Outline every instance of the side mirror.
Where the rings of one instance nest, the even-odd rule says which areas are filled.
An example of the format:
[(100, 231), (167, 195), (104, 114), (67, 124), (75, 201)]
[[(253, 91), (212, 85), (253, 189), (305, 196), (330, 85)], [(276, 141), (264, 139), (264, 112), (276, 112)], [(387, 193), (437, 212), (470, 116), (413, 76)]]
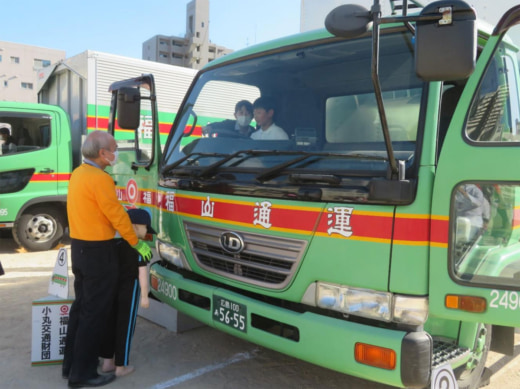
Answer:
[(416, 24), (416, 38), (415, 65), (417, 76), (426, 81), (448, 81), (465, 79), (471, 75), (475, 67), (476, 57), (477, 32), (476, 25), (476, 14), (474, 9), (464, 1), (458, 0), (432, 2), (423, 9), (420, 16), (425, 17), (441, 14), (442, 19), (426, 20), (419, 20)]
[(138, 88), (127, 87), (123, 87), (117, 91), (117, 122), (119, 127), (123, 129), (130, 129), (134, 130), (138, 128), (140, 124), (140, 94)]
[(372, 20), (369, 11), (361, 5), (353, 4), (347, 4), (336, 7), (328, 14), (325, 21), (325, 28), (332, 34), (339, 37), (352, 38), (359, 36), (367, 32)]

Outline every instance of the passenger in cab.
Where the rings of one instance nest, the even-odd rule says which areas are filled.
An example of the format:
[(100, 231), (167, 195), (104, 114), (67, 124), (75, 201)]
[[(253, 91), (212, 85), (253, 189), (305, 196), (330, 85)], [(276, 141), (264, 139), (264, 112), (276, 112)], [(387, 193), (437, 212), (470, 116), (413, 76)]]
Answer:
[(275, 105), (274, 100), (268, 97), (261, 97), (256, 99), (253, 105), (254, 118), (257, 124), (260, 128), (251, 134), (251, 138), (257, 140), (289, 140), (288, 136), (285, 131), (274, 123), (275, 111)]

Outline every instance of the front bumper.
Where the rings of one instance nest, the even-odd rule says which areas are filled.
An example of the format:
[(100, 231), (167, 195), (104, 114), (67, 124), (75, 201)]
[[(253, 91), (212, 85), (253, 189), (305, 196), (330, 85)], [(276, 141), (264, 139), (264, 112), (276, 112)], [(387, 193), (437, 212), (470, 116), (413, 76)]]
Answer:
[[(430, 378), (432, 347), (431, 337), (425, 332), (407, 332), (375, 327), (341, 320), (309, 312), (299, 313), (263, 302), (220, 287), (212, 286), (188, 279), (156, 263), (151, 266), (150, 275), (152, 280), (150, 290), (155, 297), (167, 304), (207, 325), (273, 350), (331, 369), (350, 375), (399, 387), (420, 388), (427, 386)], [(397, 357), (396, 369), (391, 370), (382, 369), (358, 363), (355, 359), (354, 354), (355, 345), (359, 342), (395, 350)], [(215, 320), (213, 316), (213, 298), (214, 294), (247, 307), (246, 331), (243, 332)], [(298, 335), (285, 337), (281, 334), (275, 334), (255, 324), (264, 321), (280, 323), (283, 327), (295, 329)]]

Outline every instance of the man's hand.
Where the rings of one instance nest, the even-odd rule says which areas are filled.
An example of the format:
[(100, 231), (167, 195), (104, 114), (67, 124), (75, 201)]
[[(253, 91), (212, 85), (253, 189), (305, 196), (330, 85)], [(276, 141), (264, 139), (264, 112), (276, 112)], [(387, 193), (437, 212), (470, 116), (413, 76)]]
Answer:
[(141, 240), (139, 240), (137, 244), (133, 246), (132, 246), (135, 250), (139, 252), (145, 262), (149, 262), (153, 255), (153, 254), (148, 244)]

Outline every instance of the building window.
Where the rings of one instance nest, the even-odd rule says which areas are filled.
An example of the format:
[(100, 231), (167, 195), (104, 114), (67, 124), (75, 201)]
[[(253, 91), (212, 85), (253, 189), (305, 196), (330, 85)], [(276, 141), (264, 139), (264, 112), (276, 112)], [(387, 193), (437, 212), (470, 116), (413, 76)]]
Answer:
[(22, 82), (21, 85), (22, 89), (31, 89), (32, 91), (33, 87), (33, 83)]
[(200, 38), (200, 33), (198, 32), (196, 32), (196, 37), (199, 38)]
[(6, 80), (4, 80), (4, 87), (7, 87), (8, 85), (8, 81)]
[(204, 28), (204, 22), (201, 22), (201, 27)]
[(2, 55), (0, 55), (0, 62), (2, 62)]
[(168, 59), (168, 54), (164, 53), (160, 53), (159, 56), (161, 58)]
[(34, 59), (34, 67), (37, 68), (42, 68), (47, 67), (51, 65), (51, 61), (50, 60), (38, 59)]
[(9, 57), (11, 58), (11, 63), (15, 64), (19, 64), (20, 62), (20, 58), (18, 57), (13, 56)]

